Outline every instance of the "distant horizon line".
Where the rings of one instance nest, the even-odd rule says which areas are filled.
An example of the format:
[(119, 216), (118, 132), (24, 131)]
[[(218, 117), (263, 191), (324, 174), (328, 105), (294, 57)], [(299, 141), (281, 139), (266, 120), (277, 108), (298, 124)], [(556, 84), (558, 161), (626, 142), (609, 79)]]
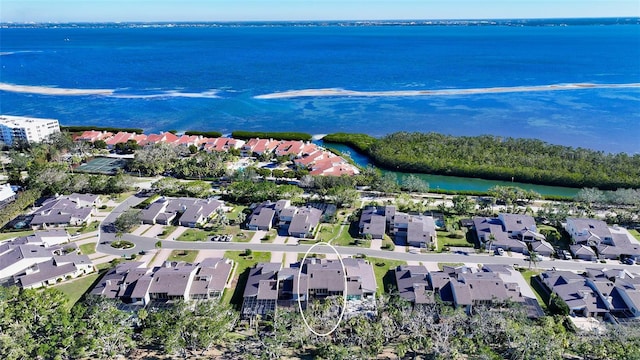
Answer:
[(422, 22), (462, 22), (507, 21), (549, 21), (572, 20), (612, 20), (617, 19), (634, 20), (640, 20), (640, 16), (634, 15), (630, 16), (583, 17), (536, 17), (528, 18), (524, 17), (472, 18), (446, 18), (402, 19), (324, 19), (308, 20), (304, 19), (288, 20), (186, 20), (123, 20), (85, 21), (81, 20), (77, 21), (0, 21), (0, 25), (21, 24), (19, 25), (60, 24), (197, 24), (236, 23), (342, 23), (359, 23), (364, 22), (371, 23), (392, 22), (399, 23)]

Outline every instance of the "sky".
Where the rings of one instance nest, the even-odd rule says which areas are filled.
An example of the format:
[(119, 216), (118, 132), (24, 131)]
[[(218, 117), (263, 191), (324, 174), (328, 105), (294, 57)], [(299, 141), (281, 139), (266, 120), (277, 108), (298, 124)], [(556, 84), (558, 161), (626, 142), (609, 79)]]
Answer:
[(634, 0), (0, 0), (0, 22), (90, 22), (113, 21), (232, 21), (329, 20), (476, 19), (527, 18), (629, 17), (640, 17), (640, 0)]

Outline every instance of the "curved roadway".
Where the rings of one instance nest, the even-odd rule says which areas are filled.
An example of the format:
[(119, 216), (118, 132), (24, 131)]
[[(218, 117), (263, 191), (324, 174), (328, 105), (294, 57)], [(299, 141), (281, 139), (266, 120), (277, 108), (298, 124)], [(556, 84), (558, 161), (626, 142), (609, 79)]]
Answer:
[[(135, 244), (134, 248), (126, 250), (112, 248), (109, 243), (115, 240), (115, 233), (106, 231), (120, 214), (145, 200), (147, 198), (138, 194), (127, 199), (113, 210), (111, 214), (104, 219), (100, 227), (99, 241), (96, 250), (102, 253), (120, 256), (128, 256), (144, 251), (155, 249), (156, 242), (160, 241), (163, 249), (182, 250), (230, 250), (241, 251), (246, 250), (272, 252), (271, 251), (305, 253), (313, 245), (302, 245), (263, 243), (257, 244), (230, 242), (185, 242), (169, 240), (162, 240), (129, 234), (124, 234), (122, 238)], [(373, 257), (407, 261), (437, 262), (446, 263), (463, 263), (504, 264), (525, 267), (529, 267), (529, 262), (523, 259), (506, 256), (492, 256), (488, 254), (437, 253), (419, 254), (397, 252), (364, 248), (336, 246), (335, 249), (342, 255), (352, 255), (363, 254), (369, 257)], [(618, 267), (631, 270), (635, 272), (640, 272), (640, 265), (604, 264), (597, 262), (589, 262), (577, 260), (564, 260), (554, 259), (537, 262), (537, 268), (542, 269), (583, 270), (587, 268), (607, 268)], [(332, 254), (333, 250), (326, 246), (316, 246), (313, 253)]]

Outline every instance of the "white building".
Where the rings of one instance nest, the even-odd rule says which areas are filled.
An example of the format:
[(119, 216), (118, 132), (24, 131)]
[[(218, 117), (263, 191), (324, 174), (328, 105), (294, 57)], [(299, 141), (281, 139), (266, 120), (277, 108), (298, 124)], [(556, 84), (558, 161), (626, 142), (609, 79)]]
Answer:
[(58, 120), (5, 115), (0, 115), (0, 140), (7, 145), (12, 146), (17, 141), (21, 140), (30, 143), (35, 143), (44, 141), (52, 134), (60, 132), (60, 128)]
[(5, 185), (0, 185), (0, 208), (1, 208), (5, 205), (11, 202), (16, 199), (16, 194), (11, 187), (10, 184), (3, 184)]

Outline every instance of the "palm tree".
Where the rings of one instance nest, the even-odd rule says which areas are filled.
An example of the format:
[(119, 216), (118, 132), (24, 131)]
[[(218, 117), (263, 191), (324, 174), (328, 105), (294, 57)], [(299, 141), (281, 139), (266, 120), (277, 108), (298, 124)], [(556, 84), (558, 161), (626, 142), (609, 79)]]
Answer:
[(537, 269), (537, 263), (541, 260), (539, 255), (537, 252), (533, 251), (531, 251), (528, 259), (529, 261), (529, 269), (531, 269), (531, 265), (532, 263), (534, 264), (534, 268)]
[(492, 250), (492, 245), (493, 243), (496, 239), (494, 234), (492, 232), (489, 236), (489, 240), (488, 241), (489, 247), (488, 251), (491, 252)]

